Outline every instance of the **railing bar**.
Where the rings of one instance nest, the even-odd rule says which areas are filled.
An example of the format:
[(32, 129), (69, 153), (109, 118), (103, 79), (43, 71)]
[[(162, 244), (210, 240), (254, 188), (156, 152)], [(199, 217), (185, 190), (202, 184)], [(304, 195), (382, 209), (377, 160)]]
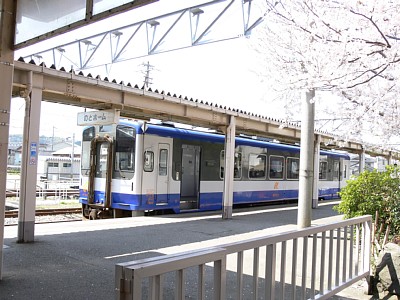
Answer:
[(158, 275), (152, 276), (148, 279), (150, 279), (150, 289), (149, 287), (150, 296), (149, 298), (153, 300), (158, 300), (163, 298), (162, 287), (162, 274)]
[(320, 288), (320, 293), (318, 294), (322, 295), (324, 294), (324, 290), (325, 272), (325, 260), (326, 242), (326, 231), (322, 232), (321, 243), (321, 256), (320, 275), (320, 285), (319, 290)]
[(365, 240), (364, 247), (365, 245), (364, 262), (364, 266), (363, 271), (366, 272), (370, 272), (370, 265), (371, 245), (371, 228), (372, 224), (371, 219), (370, 221), (366, 221), (364, 222), (365, 230)]
[(328, 271), (328, 288), (327, 286), (328, 291), (332, 290), (332, 282), (333, 264), (333, 235), (334, 231), (332, 230), (330, 230), (329, 243), (329, 252)]
[(185, 298), (185, 270), (183, 269), (181, 269), (176, 271), (176, 276), (175, 299), (178, 300), (184, 300)]
[(354, 248), (354, 225), (350, 225), (350, 244), (349, 261), (349, 278), (353, 278), (353, 266)]
[(205, 264), (200, 264), (198, 267), (198, 299), (200, 300), (204, 300), (205, 298)]
[(280, 294), (279, 299), (285, 299), (285, 289), (286, 261), (286, 250), (287, 242), (285, 241), (284, 240), (281, 244), (281, 258), (280, 277)]
[(276, 244), (270, 244), (266, 246), (266, 268), (265, 281), (265, 299), (275, 299), (275, 281), (276, 259)]
[(156, 287), (155, 280), (156, 280), (155, 278), (157, 275), (153, 276), (150, 276), (149, 279), (149, 299), (153, 300), (157, 299), (155, 298), (156, 296)]
[(257, 247), (258, 248), (254, 248), (253, 259), (253, 299), (258, 299), (258, 292), (259, 274), (259, 248)]
[(312, 246), (312, 255), (311, 274), (311, 297), (309, 298), (314, 299), (315, 299), (315, 289), (316, 273), (316, 269), (317, 251), (317, 234), (315, 234), (313, 235)]
[[(307, 297), (313, 299), (326, 299), (327, 295), (331, 295), (345, 286), (350, 282), (366, 276), (370, 271), (371, 221), (371, 217), (360, 219), (362, 223), (348, 222), (339, 222), (335, 228), (324, 226), (331, 232), (317, 231), (315, 227), (310, 231), (303, 231), (302, 264), (302, 269), (297, 272), (299, 250), (299, 237), (291, 232), (284, 235), (265, 238), (263, 247), (260, 239), (251, 239), (237, 247), (232, 243), (218, 247), (207, 248), (199, 254), (186, 254), (160, 260), (126, 263), (125, 282), (119, 283), (122, 296), (132, 294), (134, 299), (140, 299), (145, 289), (143, 285), (143, 278), (148, 278), (149, 282), (148, 294), (150, 299), (163, 299), (164, 273), (175, 271), (176, 278), (175, 289), (175, 299), (185, 299), (185, 282), (187, 267), (198, 267), (198, 299), (205, 299), (206, 262), (214, 262), (214, 283), (213, 287), (214, 299), (226, 299), (226, 255), (234, 249), (253, 249), (253, 298), (257, 300), (259, 296), (260, 280), (260, 253), (266, 246), (265, 269), (265, 299), (285, 299), (285, 287), (289, 288), (286, 282), (287, 241), (292, 239), (293, 244), (292, 261), (291, 287), (292, 295), (287, 298), (296, 299), (303, 299)], [(244, 250), (237, 252), (237, 299), (243, 299), (244, 271)], [(276, 289), (276, 263), (277, 240), (281, 240), (280, 252), (280, 286)], [(316, 280), (320, 280), (320, 288), (319, 295), (315, 295), (317, 286)], [(312, 250), (310, 251), (309, 239), (312, 235)], [(312, 257), (311, 265), (308, 266), (309, 253)], [(295, 284), (301, 280), (297, 277), (302, 274), (300, 287)], [(319, 273), (317, 269), (317, 263), (321, 263)], [(354, 231), (356, 227), (356, 241), (354, 241)], [(326, 244), (329, 233), (329, 246)], [(325, 257), (325, 251), (328, 255), (329, 261)], [(319, 246), (319, 237), (321, 237), (321, 246)], [(333, 242), (336, 237), (336, 249)], [(353, 275), (356, 268), (357, 277)], [(321, 259), (317, 256), (321, 252)], [(327, 291), (325, 281), (329, 287)], [(324, 280), (327, 275), (329, 280)]]
[(296, 299), (296, 281), (297, 263), (297, 257), (298, 239), (296, 238), (297, 239), (293, 239), (293, 243), (292, 260), (292, 274), (291, 283), (292, 295), (291, 299), (294, 300)]
[(237, 298), (238, 300), (242, 300), (243, 298), (243, 261), (244, 255), (243, 251), (239, 251), (237, 255)]
[[(134, 279), (134, 271), (130, 269), (129, 269), (122, 271), (122, 276), (123, 282), (121, 282), (122, 286), (122, 293), (120, 292), (117, 297), (118, 300), (129, 299), (133, 299), (137, 295), (133, 292), (135, 292)], [(139, 281), (139, 289), (141, 289), (141, 281)], [(141, 297), (141, 294), (138, 295)], [(138, 289), (138, 287), (135, 288)], [(142, 299), (140, 298), (139, 298), (137, 299)]]
[(343, 262), (342, 269), (343, 267), (342, 274), (342, 282), (347, 282), (347, 259), (348, 255), (347, 251), (348, 241), (348, 227), (346, 226), (344, 226), (343, 241)]
[(142, 278), (138, 276), (133, 276), (133, 291), (132, 296), (133, 294), (133, 299), (142, 299)]
[(301, 294), (301, 299), (306, 299), (306, 285), (307, 267), (307, 263), (308, 245), (308, 236), (304, 236), (303, 238), (302, 263), (302, 275)]
[(214, 261), (214, 299), (226, 299), (226, 256), (225, 256), (220, 260)]
[(164, 298), (163, 295), (164, 280), (165, 278), (164, 274), (161, 274), (159, 277), (159, 288), (158, 292), (159, 298), (157, 299), (162, 299)]
[(336, 287), (339, 286), (340, 265), (340, 260), (341, 242), (341, 229), (339, 228), (335, 231), (337, 231), (337, 238), (336, 236), (337, 241), (336, 246), (336, 261), (335, 276), (335, 285)]
[(248, 243), (250, 242), (252, 245), (252, 249), (256, 247), (262, 247), (266, 245), (266, 244), (279, 243), (285, 240), (291, 239), (300, 238), (324, 231), (330, 230), (334, 230), (340, 226), (355, 224), (358, 222), (365, 222), (369, 217), (358, 217), (352, 219), (330, 224), (317, 226), (288, 232), (284, 234), (277, 234), (269, 235), (267, 241), (265, 237), (260, 237), (221, 245), (221, 247), (225, 248), (227, 254), (236, 253), (240, 251), (248, 250)]
[(365, 229), (365, 225), (363, 224), (361, 224), (361, 255), (360, 260), (361, 258), (361, 264), (360, 269), (361, 267), (361, 272), (362, 272), (366, 271), (364, 269), (365, 249), (366, 246), (365, 241), (366, 243), (365, 236), (366, 236)]
[(359, 274), (359, 270), (360, 252), (360, 226), (358, 223), (356, 226), (356, 251), (355, 268), (355, 275), (357, 275)]

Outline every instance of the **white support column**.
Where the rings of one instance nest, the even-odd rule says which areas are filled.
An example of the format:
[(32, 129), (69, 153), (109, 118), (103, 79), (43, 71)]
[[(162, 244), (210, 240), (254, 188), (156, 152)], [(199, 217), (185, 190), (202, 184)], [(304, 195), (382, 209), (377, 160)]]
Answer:
[(393, 155), (391, 150), (389, 153), (388, 161), (388, 165), (393, 165)]
[(319, 192), (318, 188), (319, 178), (319, 174), (320, 150), (321, 136), (317, 134), (316, 139), (316, 140), (314, 144), (314, 171), (313, 190), (313, 201), (312, 208), (317, 208), (318, 206)]
[(14, 69), (13, 62), (14, 60), (13, 43), (15, 23), (15, 13), (16, 1), (12, 0), (2, 0), (0, 3), (0, 84), (0, 171), (1, 169), (0, 176), (0, 280), (2, 279), (3, 269), (3, 253), (4, 235), (5, 213), (6, 188), (8, 152), (9, 124), (10, 120), (10, 110), (12, 93), (13, 73)]
[(305, 94), (302, 100), (301, 136), (300, 151), (300, 161), (299, 184), (298, 215), (297, 225), (299, 229), (310, 227), (311, 223), (312, 200), (313, 194), (313, 170), (314, 126), (315, 104), (311, 101), (315, 96), (315, 90), (308, 90)]
[(223, 212), (222, 219), (232, 219), (233, 194), (234, 174), (234, 166), (235, 144), (235, 117), (230, 115), (230, 122), (225, 134), (225, 151), (224, 174), (224, 179), (223, 202)]
[(28, 81), (28, 90), (25, 96), (26, 100), (24, 125), (23, 142), (21, 170), (21, 176), (20, 197), (18, 221), (18, 237), (17, 241), (21, 243), (34, 241), (35, 210), (36, 204), (37, 163), (39, 147), (39, 138), (40, 116), (42, 96), (43, 76), (30, 73)]
[(363, 150), (359, 155), (359, 174), (361, 174), (365, 169), (365, 150)]

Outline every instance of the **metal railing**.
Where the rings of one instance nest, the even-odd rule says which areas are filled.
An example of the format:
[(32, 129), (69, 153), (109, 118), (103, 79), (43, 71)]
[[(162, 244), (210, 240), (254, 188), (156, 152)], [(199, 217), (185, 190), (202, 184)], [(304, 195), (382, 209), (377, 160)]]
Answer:
[[(45, 198), (49, 196), (60, 198), (67, 198), (75, 195), (78, 196), (79, 194), (79, 179), (65, 178), (67, 179), (49, 180), (42, 180), (37, 182), (36, 187), (36, 196), (40, 198)], [(20, 194), (20, 178), (16, 179), (7, 179), (6, 186), (7, 186), (6, 195), (8, 197), (15, 197), (19, 198)]]
[(226, 244), (215, 247), (117, 264), (115, 272), (115, 283), (116, 299), (218, 299), (327, 299), (354, 283), (370, 275), (371, 224), (372, 216), (364, 216), (324, 225)]

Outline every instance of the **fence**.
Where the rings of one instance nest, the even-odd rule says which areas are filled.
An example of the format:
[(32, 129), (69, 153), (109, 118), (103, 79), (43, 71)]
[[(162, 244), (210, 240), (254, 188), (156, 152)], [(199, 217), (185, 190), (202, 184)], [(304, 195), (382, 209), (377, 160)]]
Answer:
[(364, 216), (330, 224), (227, 244), (216, 247), (128, 262), (116, 265), (115, 274), (115, 287), (117, 299), (210, 299), (326, 299), (370, 274), (371, 224), (372, 216)]
[[(49, 196), (53, 196), (57, 198), (61, 198), (65, 199), (69, 197), (79, 196), (79, 179), (74, 179), (66, 178), (68, 179), (50, 180), (41, 180), (37, 182), (36, 187), (36, 196), (40, 198), (45, 198)], [(20, 178), (17, 179), (7, 179), (6, 187), (7, 185), (6, 196), (9, 197), (20, 197)]]

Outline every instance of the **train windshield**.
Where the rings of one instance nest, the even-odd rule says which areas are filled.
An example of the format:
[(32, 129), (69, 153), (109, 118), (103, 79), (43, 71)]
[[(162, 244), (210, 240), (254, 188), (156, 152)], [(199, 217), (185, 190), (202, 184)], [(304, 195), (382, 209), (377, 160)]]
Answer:
[(117, 126), (116, 138), (115, 153), (115, 157), (114, 178), (132, 179), (135, 168), (135, 128), (124, 126)]

